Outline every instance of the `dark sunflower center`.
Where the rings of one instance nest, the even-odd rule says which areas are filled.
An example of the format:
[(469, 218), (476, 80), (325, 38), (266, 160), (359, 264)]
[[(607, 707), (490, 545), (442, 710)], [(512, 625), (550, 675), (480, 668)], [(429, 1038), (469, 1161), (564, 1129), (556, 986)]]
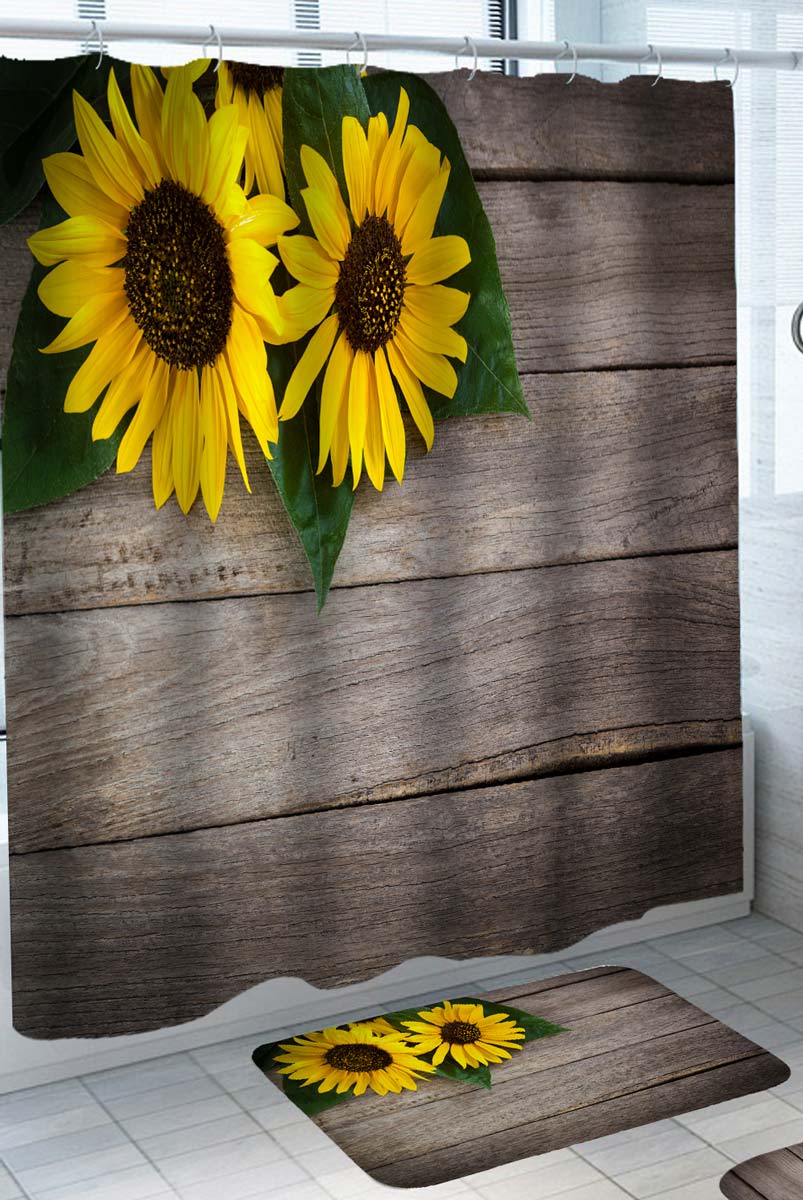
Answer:
[(122, 262), (125, 272), (124, 286), (131, 314), (152, 350), (171, 365), (183, 370), (212, 364), (224, 348), (231, 326), (233, 287), (223, 228), (208, 205), (177, 182), (163, 180), (131, 210), (126, 233), (129, 246)]
[(395, 332), (401, 314), (406, 279), (400, 241), (387, 218), (370, 214), (354, 232), (340, 268), (336, 291), (339, 323), (353, 349), (374, 352), (389, 341)]
[(379, 1046), (368, 1044), (357, 1043), (353, 1044), (339, 1044), (328, 1050), (325, 1056), (326, 1063), (334, 1069), (352, 1072), (366, 1072), (377, 1071), (389, 1065), (392, 1061), (391, 1055)]
[(236, 62), (230, 62), (228, 66), (234, 85), (240, 87), (248, 94), (252, 93), (261, 97), (267, 92), (281, 87), (284, 79), (284, 68), (276, 66), (265, 66)]
[(462, 1045), (477, 1042), (481, 1036), (481, 1031), (476, 1024), (456, 1021), (443, 1024), (441, 1036), (446, 1043)]

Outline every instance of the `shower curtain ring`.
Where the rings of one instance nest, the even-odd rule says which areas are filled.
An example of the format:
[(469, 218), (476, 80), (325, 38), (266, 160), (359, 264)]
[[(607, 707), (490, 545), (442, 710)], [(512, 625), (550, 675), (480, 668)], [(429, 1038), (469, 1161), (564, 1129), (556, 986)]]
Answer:
[(202, 49), (203, 57), (206, 58), (206, 47), (214, 40), (216, 40), (218, 53), (217, 62), (214, 68), (216, 74), (219, 70), (223, 59), (222, 39), (220, 33), (216, 29), (214, 25), (210, 24), (210, 34), (205, 40), (202, 45)]
[(87, 48), (92, 40), (98, 40), (98, 61), (95, 69), (99, 70), (102, 64), (104, 55), (106, 52), (104, 37), (102, 31), (99, 27), (96, 20), (92, 20), (90, 32), (86, 40)]
[(555, 62), (560, 61), (566, 54), (571, 53), (573, 60), (573, 68), (572, 73), (566, 83), (567, 86), (573, 82), (578, 72), (578, 53), (575, 45), (570, 44), (568, 40), (564, 39), (564, 48), (557, 56)]
[(360, 75), (367, 72), (368, 64), (368, 49), (365, 36), (357, 30), (353, 43), (346, 49), (346, 57), (347, 65), (351, 65), (350, 52), (359, 48), (363, 50), (363, 62), (361, 67), (356, 67), (358, 75)]
[(637, 60), (638, 75), (642, 75), (642, 64), (649, 62), (654, 58), (654, 52), (652, 46), (650, 45), (646, 54)]
[(652, 44), (648, 44), (650, 50), (655, 56), (657, 60), (658, 72), (656, 78), (651, 85), (651, 87), (655, 87), (660, 82), (663, 77), (663, 67), (662, 56), (660, 50), (656, 48), (654, 48)]
[(719, 82), (718, 68), (723, 65), (730, 63), (734, 65), (735, 69), (733, 78), (727, 81), (730, 87), (733, 88), (738, 80), (739, 72), (739, 60), (737, 55), (728, 48), (725, 48), (725, 52), (723, 56), (714, 66), (714, 79)]
[(459, 69), (459, 57), (469, 51), (473, 52), (473, 66), (468, 77), (468, 82), (472, 82), (477, 73), (478, 67), (478, 54), (475, 41), (465, 34), (462, 42), (464, 43), (460, 50), (455, 54), (455, 69)]
[(791, 325), (791, 332), (793, 341), (796, 348), (803, 354), (803, 336), (801, 336), (801, 321), (803, 318), (803, 302), (796, 309), (793, 315)]

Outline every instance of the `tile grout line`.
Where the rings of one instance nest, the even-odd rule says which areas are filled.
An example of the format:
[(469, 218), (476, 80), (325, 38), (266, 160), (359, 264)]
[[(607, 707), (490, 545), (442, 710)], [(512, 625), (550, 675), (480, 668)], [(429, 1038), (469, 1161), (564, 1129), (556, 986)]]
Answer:
[(17, 1174), (9, 1164), (4, 1156), (0, 1154), (0, 1162), (10, 1177), (18, 1188), (22, 1197), (26, 1200), (35, 1200), (33, 1198)]
[[(176, 1200), (180, 1200), (179, 1194), (173, 1187), (159, 1168), (158, 1164), (147, 1153), (138, 1142), (134, 1140), (122, 1126), (103, 1100), (98, 1097), (92, 1090), (90, 1085), (85, 1081), (84, 1077), (79, 1077), (81, 1083), (87, 1088), (97, 1104), (108, 1117), (111, 1122), (120, 1132), (129, 1144), (133, 1146), (142, 1156), (145, 1161), (152, 1167), (163, 1181), (168, 1194), (172, 1192)], [(157, 1193), (152, 1193), (160, 1199)]]

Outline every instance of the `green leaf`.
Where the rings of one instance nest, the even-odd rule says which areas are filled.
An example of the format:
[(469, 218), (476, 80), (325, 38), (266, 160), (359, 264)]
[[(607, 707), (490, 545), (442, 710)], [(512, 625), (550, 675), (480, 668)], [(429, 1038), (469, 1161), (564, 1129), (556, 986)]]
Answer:
[[(110, 62), (105, 56), (100, 69), (96, 70), (98, 57), (94, 54), (51, 61), (29, 61), (0, 58), (0, 223), (7, 222), (25, 208), (38, 193), (44, 181), (41, 160), (50, 154), (71, 149), (76, 139), (73, 117), (72, 92), (76, 90), (92, 103), (105, 94)], [(128, 75), (128, 65), (120, 62), (114, 64), (121, 87)]]
[(520, 385), (512, 339), (509, 309), (499, 273), (494, 237), (464, 155), (457, 131), (439, 97), (421, 77), (399, 72), (380, 72), (368, 75), (362, 82), (373, 115), (384, 110), (392, 127), (401, 86), (407, 91), (410, 101), (409, 123), (417, 126), (432, 143), (446, 155), (451, 165), (450, 179), (435, 228), (435, 234), (459, 234), (466, 239), (472, 256), (470, 264), (444, 282), (472, 294), (468, 311), (456, 328), (468, 342), (469, 352), (466, 364), (456, 364), (459, 385), (451, 401), (425, 388), (434, 418), (493, 412), (511, 412), (530, 416)]
[(492, 1086), (491, 1071), (488, 1066), (482, 1066), (475, 1068), (468, 1067), (464, 1068), (451, 1059), (446, 1059), (435, 1069), (435, 1074), (453, 1080), (470, 1083), (490, 1090)]
[[(333, 487), (330, 464), (317, 476), (320, 378), (296, 417), (280, 424), (279, 444), (268, 464), (286, 509), (300, 539), (312, 571), (319, 612), (326, 600), (335, 565), (346, 535), (354, 501), (353, 489), (345, 479), (339, 487)], [(288, 68), (285, 73), (283, 88), (284, 143), (289, 201), (301, 219), (300, 232), (311, 233), (300, 191), (306, 185), (300, 162), (301, 145), (309, 145), (321, 153), (335, 173), (345, 194), (341, 149), (341, 123), (344, 115), (353, 115), (366, 124), (370, 114), (361, 83), (353, 67), (341, 66), (317, 70)], [(270, 371), (278, 399), (304, 346), (272, 347), (269, 352)]]
[[(320, 388), (317, 384), (296, 417), (279, 425), (279, 442), (268, 465), (285, 508), (297, 532), (311, 568), (319, 612), (325, 602), (337, 560), (345, 538), (354, 502), (354, 493), (345, 480), (337, 489), (332, 484), (331, 467), (328, 463), (322, 475), (316, 475), (318, 455), (318, 397)], [(281, 396), (298, 354), (296, 346), (269, 347), (269, 369), (277, 396)]]
[[(6, 513), (17, 512), (64, 497), (98, 478), (112, 463), (128, 421), (124, 420), (112, 438), (96, 442), (90, 436), (96, 407), (84, 414), (68, 414), (63, 411), (64, 399), (72, 377), (89, 353), (90, 347), (62, 354), (42, 355), (39, 348), (48, 344), (64, 327), (64, 319), (50, 313), (38, 298), (37, 287), (47, 270), (35, 263), (22, 304), (14, 339), (6, 393), (2, 443), (4, 505)], [(40, 227), (46, 227), (64, 219), (64, 214), (48, 192), (44, 202)]]

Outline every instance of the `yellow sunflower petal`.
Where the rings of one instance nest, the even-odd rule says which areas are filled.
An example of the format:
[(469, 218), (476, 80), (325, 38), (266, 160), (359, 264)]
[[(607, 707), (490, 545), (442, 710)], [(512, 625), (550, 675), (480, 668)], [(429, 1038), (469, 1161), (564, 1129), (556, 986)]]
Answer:
[(50, 311), (62, 317), (71, 317), (94, 296), (102, 294), (107, 295), (122, 294), (124, 281), (124, 271), (117, 268), (92, 268), (77, 260), (69, 260), (61, 263), (50, 271), (41, 281), (37, 290), (38, 297)]
[(334, 288), (327, 292), (301, 283), (285, 291), (277, 301), (281, 317), (291, 331), (295, 331), (295, 340), (322, 322), (329, 312), (334, 300)]
[(321, 391), (321, 400), (319, 424), (319, 455), (317, 472), (321, 473), (329, 455), (337, 423), (342, 409), (346, 407), (353, 354), (345, 334), (341, 333), (335, 343), (328, 361)]
[(301, 191), (315, 236), (332, 259), (340, 261), (344, 258), (350, 239), (350, 229), (344, 206), (341, 211), (331, 205), (328, 197), (321, 190), (309, 187)]
[(401, 483), (403, 478), (406, 452), (406, 441), (404, 427), (393, 382), (384, 349), (380, 348), (375, 357), (376, 377), (383, 438), (389, 463), (396, 479)]
[(133, 174), (144, 182), (145, 187), (153, 187), (159, 182), (160, 174), (154, 152), (135, 127), (118, 86), (113, 67), (109, 71), (108, 92), (109, 110), (115, 135), (118, 143), (127, 153)]
[(400, 386), (409, 410), (416, 425), (424, 440), (427, 450), (431, 450), (434, 440), (434, 422), (420, 383), (418, 379), (409, 368), (392, 340), (386, 348), (391, 369)]
[(249, 128), (250, 132), (248, 151), (254, 158), (254, 171), (259, 192), (283, 197), (285, 192), (282, 165), (278, 154), (269, 119), (261, 99), (253, 94), (248, 101)]
[(71, 217), (56, 225), (38, 231), (28, 238), (28, 245), (35, 258), (44, 266), (52, 266), (66, 259), (79, 259), (85, 266), (106, 267), (122, 258), (126, 249), (126, 240), (118, 230), (96, 217), (82, 215)]
[(349, 453), (348, 405), (345, 401), (341, 406), (335, 423), (330, 450), (332, 469), (333, 486), (337, 487), (343, 482), (348, 464)]
[(452, 275), (467, 265), (471, 257), (467, 242), (462, 237), (455, 235), (447, 235), (433, 238), (422, 246), (412, 257), (407, 265), (407, 279), (409, 283), (417, 285), (428, 285), (438, 283)]
[(176, 496), (183, 513), (188, 513), (196, 498), (200, 483), (201, 437), (198, 375), (195, 368), (176, 372), (171, 399), (173, 430), (172, 467)]
[(274, 195), (256, 195), (248, 201), (245, 212), (230, 226), (229, 239), (250, 238), (262, 246), (275, 245), (281, 236), (298, 225), (299, 219), (293, 210), (281, 199)]
[(121, 291), (116, 293), (94, 295), (85, 303), (50, 344), (40, 349), (45, 354), (60, 353), (76, 349), (96, 340), (103, 333), (112, 330), (128, 316), (128, 303), (125, 294)]
[(123, 150), (92, 107), (78, 92), (73, 91), (73, 101), (75, 125), (80, 144), (89, 169), (99, 189), (128, 210), (143, 197), (143, 185), (139, 173), (135, 171)]
[(336, 177), (328, 164), (321, 154), (308, 145), (302, 145), (300, 152), (301, 165), (305, 175), (307, 185), (321, 192), (327, 199), (333, 208), (338, 205), (342, 206), (345, 216), (345, 209)]
[(394, 226), (398, 234), (403, 233), (407, 223), (426, 187), (440, 173), (441, 153), (419, 130), (412, 126), (408, 128), (405, 141), (410, 143), (410, 150), (398, 188), (398, 195), (394, 217)]
[[(176, 68), (170, 72), (165, 91), (161, 117), (162, 142), (165, 160), (172, 179), (199, 196), (206, 181), (209, 157), (209, 138), (207, 122), (201, 102), (192, 90), (191, 71), (187, 68)], [(178, 496), (178, 480), (175, 481)]]
[(160, 177), (165, 173), (165, 164), (162, 148), (161, 125), (161, 116), (163, 104), (163, 92), (153, 71), (148, 67), (138, 64), (131, 64), (130, 76), (135, 116), (139, 131), (146, 143), (151, 147)]
[(369, 372), (369, 388), (367, 402), (367, 414), (365, 431), (364, 452), (366, 471), (375, 489), (379, 491), (383, 491), (385, 472), (385, 453), (377, 388), (375, 364), (371, 360)]
[(64, 408), (65, 412), (84, 412), (90, 409), (100, 394), (114, 376), (128, 365), (140, 342), (141, 333), (132, 320), (124, 320), (113, 329), (104, 333), (96, 342), (88, 356), (71, 380), (65, 397)]
[(270, 277), (278, 261), (270, 252), (250, 239), (242, 238), (229, 243), (228, 253), (235, 296), (239, 303), (252, 314), (262, 316), (278, 329), (281, 323), (281, 319), (274, 292), (270, 282)]
[(442, 1042), (435, 1051), (433, 1055), (432, 1062), (434, 1066), (440, 1065), (445, 1059), (449, 1049), (449, 1043), (445, 1042)]
[(270, 457), (269, 443), (278, 441), (278, 424), (273, 387), (267, 368), (267, 353), (256, 322), (253, 317), (235, 303), (232, 312), (232, 321), (228, 343), (225, 350), (226, 362), (235, 391), (265, 455)]
[(465, 362), (467, 355), (467, 344), (464, 338), (453, 329), (443, 325), (423, 321), (407, 310), (402, 312), (399, 327), (409, 339), (422, 349), (434, 353), (458, 358), (461, 362)]
[(405, 89), (401, 87), (394, 124), (377, 169), (375, 185), (375, 212), (381, 216), (395, 202), (400, 162), (400, 150), (409, 112), (409, 98)]
[(404, 306), (420, 320), (435, 324), (452, 326), (461, 320), (467, 310), (470, 300), (470, 293), (439, 284), (435, 284), (425, 287), (411, 285), (406, 287), (404, 295)]
[(240, 136), (241, 128), (236, 107), (232, 104), (217, 109), (210, 119), (208, 125), (209, 157), (205, 181), (201, 192), (203, 199), (215, 209), (221, 204), (222, 196), (236, 181), (241, 171), (246, 140)]
[(338, 325), (337, 317), (333, 315), (325, 320), (314, 333), (296, 366), (286, 387), (279, 414), (281, 420), (291, 419), (299, 410), (332, 349)]
[[(172, 459), (173, 425), (170, 403), (168, 406), (154, 432), (152, 442), (152, 482), (154, 501), (157, 509), (161, 508), (174, 491)], [(167, 389), (172, 388), (179, 372), (171, 371)]]
[(367, 136), (368, 160), (368, 208), (369, 212), (376, 212), (376, 186), (377, 174), (388, 139), (388, 130), (387, 119), (384, 113), (380, 112), (376, 116), (369, 118)]
[(128, 210), (101, 191), (98, 187), (84, 158), (80, 155), (69, 152), (52, 154), (43, 160), (42, 165), (47, 183), (56, 200), (69, 216), (89, 215), (105, 222), (115, 228), (122, 229), (126, 223)]
[(342, 146), (343, 166), (349, 197), (351, 213), (357, 226), (361, 223), (367, 211), (368, 199), (369, 166), (368, 149), (366, 135), (360, 122), (354, 116), (345, 116), (342, 121)]
[(291, 237), (280, 237), (277, 244), (280, 256), (284, 264), (292, 275), (303, 283), (316, 288), (334, 290), (339, 274), (337, 263), (314, 238), (303, 235), (295, 235)]
[(452, 364), (443, 355), (430, 352), (413, 343), (399, 327), (394, 338), (396, 346), (413, 374), (417, 376), (423, 384), (451, 399), (457, 389), (457, 376)]
[(402, 238), (402, 252), (404, 256), (411, 255), (420, 249), (431, 239), (448, 183), (450, 172), (450, 165), (447, 159), (436, 177), (430, 180), (422, 192), (406, 225)]
[(143, 361), (144, 378), (137, 381), (141, 397), (130, 423), (121, 441), (117, 456), (117, 472), (123, 473), (131, 470), (138, 463), (145, 445), (161, 419), (167, 405), (167, 385), (169, 373), (168, 364), (152, 354)]
[(150, 376), (154, 356), (149, 346), (143, 340), (126, 368), (112, 379), (95, 416), (92, 427), (92, 440), (105, 440), (112, 436), (125, 415), (141, 398), (145, 383)]
[(348, 424), (353, 482), (353, 487), (356, 488), (362, 472), (363, 452), (366, 425), (369, 383), (370, 356), (366, 351), (357, 350), (354, 354), (349, 384), (348, 405)]
[(201, 378), (200, 401), (200, 422), (202, 445), (200, 468), (200, 483), (203, 499), (210, 519), (215, 523), (219, 512), (224, 492), (228, 439), (227, 419), (219, 376), (215, 366), (203, 368)]

